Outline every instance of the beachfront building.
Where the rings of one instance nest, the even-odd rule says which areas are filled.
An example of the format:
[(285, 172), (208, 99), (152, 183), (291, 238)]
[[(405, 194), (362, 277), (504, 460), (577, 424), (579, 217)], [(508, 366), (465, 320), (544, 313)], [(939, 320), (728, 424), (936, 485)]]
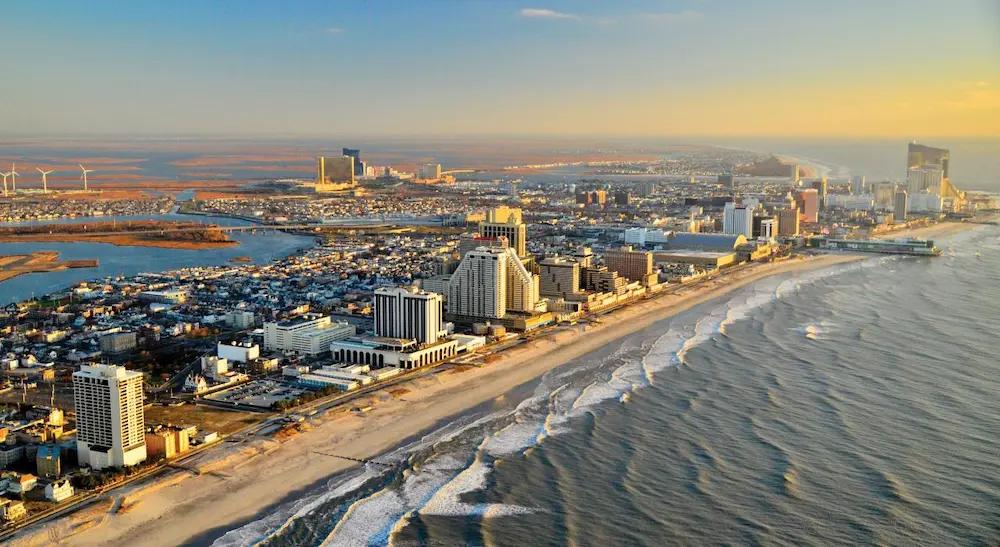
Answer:
[(58, 503), (73, 496), (75, 491), (69, 478), (59, 480), (55, 480), (47, 484), (44, 489), (44, 494), (46, 499), (52, 502)]
[(365, 364), (373, 368), (396, 367), (403, 369), (413, 369), (429, 365), (455, 356), (459, 350), (459, 343), (455, 340), (444, 338), (433, 344), (421, 345), (410, 339), (404, 339), (380, 337), (358, 337), (335, 342), (331, 344), (331, 353), (337, 362), (351, 364)]
[(116, 365), (86, 364), (73, 374), (73, 386), (77, 428), (77, 450), (79, 463), (95, 469), (136, 465), (146, 459), (146, 447), (144, 439), (144, 423), (142, 374)]
[(434, 343), (446, 334), (444, 326), (444, 302), (441, 294), (419, 290), (415, 287), (400, 287), (386, 288), (375, 289), (373, 301), (375, 335), (379, 337), (413, 339), (419, 344)]
[(924, 192), (928, 192), (940, 195), (944, 178), (944, 172), (940, 165), (926, 165), (919, 167), (913, 167), (907, 170), (907, 189), (908, 193), (913, 194)]
[(625, 246), (621, 248), (606, 251), (603, 256), (605, 264), (610, 271), (616, 272), (628, 280), (640, 282), (644, 286), (649, 287), (657, 284), (657, 275), (653, 270), (653, 254), (647, 251), (637, 250), (630, 246)]
[(449, 280), (448, 287), (448, 312), (454, 315), (500, 319), (506, 314), (506, 300), (507, 262), (504, 249), (480, 247), (477, 249), (466, 253), (458, 267)]
[(189, 428), (162, 425), (149, 428), (145, 433), (145, 439), (148, 455), (152, 457), (164, 458), (168, 459), (184, 453), (190, 450)]
[(557, 256), (546, 258), (539, 262), (539, 291), (542, 296), (571, 299), (580, 293), (580, 266), (578, 262), (571, 258)]
[[(443, 300), (440, 294), (424, 292), (413, 287), (405, 288), (376, 288), (373, 301), (375, 321), (375, 337), (353, 337), (331, 343), (330, 350), (334, 359), (341, 363), (366, 365), (376, 369), (389, 366), (407, 369), (422, 367), (454, 356), (458, 351), (458, 342), (447, 338), (447, 332), (443, 320)], [(340, 380), (351, 381), (356, 379), (344, 377)]]
[(448, 311), (451, 315), (484, 319), (502, 319), (510, 312), (530, 314), (535, 312), (539, 302), (539, 279), (527, 269), (522, 261), (511, 247), (481, 247), (466, 254), (448, 283)]
[(329, 316), (323, 316), (316, 314), (305, 314), (287, 320), (278, 322), (265, 322), (264, 327), (264, 343), (265, 349), (312, 356), (328, 351), (331, 342), (348, 338), (356, 333), (356, 327), (346, 322), (333, 322)]

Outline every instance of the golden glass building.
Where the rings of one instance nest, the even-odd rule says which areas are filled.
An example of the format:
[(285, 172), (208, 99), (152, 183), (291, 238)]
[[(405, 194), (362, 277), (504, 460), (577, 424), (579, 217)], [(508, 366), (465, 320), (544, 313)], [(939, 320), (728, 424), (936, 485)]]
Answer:
[(347, 190), (353, 188), (356, 184), (354, 162), (354, 157), (346, 156), (332, 157), (318, 156), (317, 163), (316, 192), (334, 192)]

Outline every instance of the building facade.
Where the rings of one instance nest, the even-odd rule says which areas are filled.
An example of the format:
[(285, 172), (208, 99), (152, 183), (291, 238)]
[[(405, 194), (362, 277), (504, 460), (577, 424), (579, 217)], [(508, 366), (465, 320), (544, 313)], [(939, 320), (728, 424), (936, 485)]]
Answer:
[(454, 315), (473, 317), (501, 319), (506, 315), (507, 269), (505, 249), (481, 247), (465, 254), (460, 264), (449, 280), (448, 287), (448, 312)]
[(801, 221), (808, 223), (818, 223), (819, 197), (818, 190), (811, 188), (800, 190), (795, 193), (795, 200), (799, 210)]
[(603, 256), (604, 262), (608, 269), (617, 273), (628, 280), (641, 282), (645, 286), (650, 286), (656, 284), (656, 275), (653, 271), (653, 254), (647, 251), (637, 250), (630, 246), (606, 251)]
[(529, 313), (534, 312), (539, 299), (539, 278), (528, 270), (512, 248), (481, 247), (466, 254), (448, 283), (448, 312), (454, 315), (487, 319), (503, 319), (509, 311)]
[(353, 336), (356, 332), (356, 327), (346, 322), (333, 322), (329, 316), (322, 316), (315, 314), (304, 314), (304, 315), (280, 322), (265, 322), (264, 327), (264, 341), (265, 349), (296, 353), (304, 355), (315, 355), (328, 351), (331, 342)]
[(143, 386), (141, 373), (127, 370), (121, 366), (93, 364), (82, 366), (80, 371), (73, 373), (73, 385), (77, 424), (77, 449), (79, 462), (95, 469), (136, 465), (146, 459), (146, 448), (144, 438)]
[(907, 220), (908, 212), (908, 193), (904, 190), (900, 190), (895, 193), (893, 211), (893, 220), (896, 222), (903, 222)]
[(479, 230), (480, 237), (491, 239), (505, 238), (509, 244), (515, 251), (519, 257), (527, 257), (526, 243), (527, 237), (526, 227), (522, 219), (522, 213), (520, 209), (501, 206), (488, 211), (486, 220), (480, 223)]
[(540, 284), (539, 291), (541, 296), (557, 297), (568, 299), (580, 293), (580, 265), (576, 260), (563, 257), (549, 257), (539, 262), (539, 280)]
[(442, 295), (437, 293), (422, 291), (414, 287), (377, 288), (374, 293), (373, 302), (375, 336), (382, 337), (408, 339), (414, 340), (420, 345), (435, 343), (446, 334), (444, 323), (444, 300)]
[(944, 177), (944, 170), (939, 166), (933, 166), (928, 165), (920, 167), (914, 167), (909, 169), (907, 175), (907, 189), (909, 194), (917, 194), (922, 192), (926, 192), (940, 195)]
[(753, 228), (752, 209), (744, 205), (731, 202), (727, 202), (724, 207), (723, 224), (723, 233), (733, 235), (742, 235), (748, 238), (752, 237)]
[(778, 235), (783, 236), (795, 236), (799, 234), (800, 228), (800, 215), (797, 207), (790, 207), (779, 210), (777, 215), (778, 223)]
[(356, 183), (354, 168), (354, 158), (350, 156), (331, 157), (319, 156), (317, 159), (317, 175), (315, 183), (317, 192), (341, 191), (354, 187)]

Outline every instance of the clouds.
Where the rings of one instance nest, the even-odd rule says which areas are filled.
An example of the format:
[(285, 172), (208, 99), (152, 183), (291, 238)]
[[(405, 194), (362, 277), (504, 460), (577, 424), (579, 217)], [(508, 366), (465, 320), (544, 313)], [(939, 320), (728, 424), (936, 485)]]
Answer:
[(328, 34), (340, 34), (344, 32), (344, 30), (342, 27), (332, 26), (325, 29), (324, 28), (324, 32)]
[(523, 8), (517, 12), (519, 16), (525, 18), (580, 21), (603, 25), (644, 23), (651, 24), (674, 24), (693, 23), (700, 20), (704, 17), (701, 12), (694, 10), (634, 13), (627, 13), (623, 12), (604, 15), (581, 15), (573, 13), (563, 12), (547, 8)]
[(578, 15), (566, 13), (544, 8), (524, 8), (519, 11), (519, 16), (527, 18), (555, 19), (570, 20), (577, 20), (581, 18)]

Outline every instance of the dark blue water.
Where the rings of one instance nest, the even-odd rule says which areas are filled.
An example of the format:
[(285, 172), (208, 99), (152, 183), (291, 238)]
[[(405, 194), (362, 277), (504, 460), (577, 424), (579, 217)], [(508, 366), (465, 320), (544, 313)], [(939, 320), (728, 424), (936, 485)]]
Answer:
[(400, 461), (402, 470), (366, 469), (332, 477), (329, 483), (218, 539), (218, 545), (241, 545), (264, 541), (270, 545), (610, 545), (735, 544), (996, 545), (1000, 538), (1000, 369), (996, 351), (1000, 321), (1000, 228), (985, 227), (938, 242), (947, 250), (940, 258), (879, 257), (822, 271), (771, 278), (649, 328), (572, 365), (549, 373), (516, 407), (488, 409), (462, 418), (382, 458)]
[[(61, 260), (84, 259), (98, 259), (98, 268), (85, 268), (23, 275), (0, 283), (0, 305), (61, 290), (81, 281), (123, 275), (132, 275), (144, 272), (158, 272), (187, 267), (224, 265), (236, 256), (250, 256), (255, 263), (266, 263), (286, 256), (313, 244), (313, 238), (277, 232), (260, 233), (234, 233), (229, 236), (240, 244), (225, 248), (193, 250), (119, 246), (109, 244), (69, 242), (65, 243), (0, 243), (0, 255), (24, 254), (42, 250), (59, 251)], [(252, 223), (232, 218), (173, 214), (118, 217), (119, 220), (164, 220), (208, 223), (222, 225), (248, 225)], [(17, 224), (82, 223), (113, 220), (105, 217), (31, 221)]]

